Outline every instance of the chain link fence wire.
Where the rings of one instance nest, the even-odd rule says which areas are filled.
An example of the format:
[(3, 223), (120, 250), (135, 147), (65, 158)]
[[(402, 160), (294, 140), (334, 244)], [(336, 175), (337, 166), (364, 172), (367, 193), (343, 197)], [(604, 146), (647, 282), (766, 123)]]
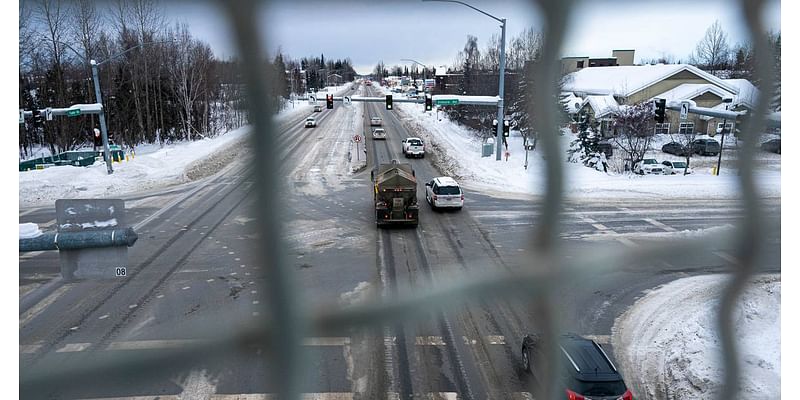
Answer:
[[(140, 382), (183, 370), (194, 365), (221, 360), (235, 352), (259, 346), (269, 350), (263, 353), (268, 364), (281, 367), (271, 369), (279, 398), (300, 399), (304, 353), (302, 343), (303, 337), (346, 335), (354, 329), (372, 329), (417, 321), (428, 316), (429, 305), (435, 304), (443, 310), (452, 310), (480, 300), (523, 299), (535, 311), (537, 328), (543, 335), (544, 343), (553, 342), (560, 333), (559, 309), (554, 300), (559, 288), (572, 277), (602, 274), (640, 264), (643, 259), (674, 258), (674, 254), (694, 254), (715, 246), (736, 243), (739, 262), (730, 265), (731, 278), (719, 305), (718, 322), (724, 365), (724, 384), (718, 399), (739, 399), (740, 368), (732, 321), (734, 305), (756, 269), (766, 232), (775, 223), (764, 218), (755, 183), (753, 159), (757, 142), (757, 133), (764, 129), (766, 112), (774, 91), (774, 61), (762, 20), (766, 0), (740, 0), (738, 7), (751, 35), (755, 57), (755, 76), (762, 84), (754, 114), (742, 131), (744, 145), (738, 159), (741, 208), (746, 212), (733, 230), (698, 240), (676, 240), (656, 245), (645, 245), (630, 249), (602, 248), (589, 254), (572, 252), (570, 259), (561, 256), (569, 251), (560, 240), (564, 184), (563, 155), (558, 153), (559, 111), (556, 107), (561, 50), (570, 13), (576, 6), (572, 0), (537, 0), (544, 24), (544, 46), (541, 60), (534, 65), (535, 79), (550, 85), (538, 85), (530, 109), (546, 160), (546, 189), (539, 224), (531, 229), (529, 264), (520, 269), (485, 272), (475, 271), (439, 281), (438, 285), (424, 284), (413, 293), (389, 294), (373, 302), (325, 309), (308, 309), (286, 257), (282, 224), (285, 208), (279, 195), (282, 185), (277, 157), (254, 157), (257, 204), (255, 210), (260, 228), (261, 244), (257, 250), (266, 276), (263, 289), (268, 295), (266, 318), (233, 332), (218, 326), (212, 318), (196, 321), (194, 327), (208, 338), (187, 346), (150, 353), (128, 352), (108, 357), (93, 353), (66, 368), (45, 356), (33, 367), (21, 372), (20, 391), (22, 399), (46, 397), (50, 387), (91, 387), (100, 371), (108, 379)], [(251, 137), (253, 151), (257, 154), (270, 154), (276, 147), (277, 132), (269, 112), (273, 101), (262, 67), (263, 37), (257, 17), (263, 3), (251, 0), (219, 1), (218, 7), (227, 16), (242, 62), (242, 73), (247, 83), (247, 98), (253, 127)], [(558, 398), (554, 375), (546, 376), (535, 398)], [(556, 352), (557, 346), (544, 346), (548, 371), (557, 371), (560, 358)], [(619, 2), (608, 2), (609, 6), (618, 6)]]

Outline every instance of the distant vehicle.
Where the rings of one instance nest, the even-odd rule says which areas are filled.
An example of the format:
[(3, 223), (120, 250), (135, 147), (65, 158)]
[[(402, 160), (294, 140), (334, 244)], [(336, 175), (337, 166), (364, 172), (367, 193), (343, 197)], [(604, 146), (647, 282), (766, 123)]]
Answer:
[(307, 128), (311, 127), (315, 127), (317, 126), (315, 117), (307, 117), (305, 121), (305, 127)]
[(684, 146), (677, 142), (670, 142), (662, 145), (662, 152), (679, 156), (683, 156), (688, 155), (686, 154), (692, 151), (684, 147)]
[(686, 162), (680, 161), (673, 161), (667, 160), (662, 162), (662, 166), (663, 164), (665, 169), (665, 174), (682, 174), (680, 175), (688, 174), (692, 174), (693, 170), (687, 166)]
[(645, 159), (640, 163), (636, 166), (639, 167), (634, 171), (640, 174), (665, 174), (665, 169), (663, 165), (659, 163), (656, 159)]
[(388, 164), (381, 164), (373, 170), (371, 175), (374, 186), (373, 190), (377, 225), (382, 226), (392, 224), (401, 224), (418, 225), (419, 207), (417, 203), (417, 183), (414, 170), (409, 163), (399, 163), (395, 160)]
[(373, 139), (380, 139), (385, 140), (386, 138), (386, 133), (384, 129), (382, 128), (374, 128), (372, 131), (372, 135)]
[(761, 149), (765, 151), (781, 154), (781, 139), (772, 139), (768, 141), (761, 144)]
[(381, 126), (382, 124), (382, 119), (379, 117), (372, 117), (370, 121), (370, 125), (373, 126)]
[(710, 155), (714, 156), (718, 155), (721, 150), (720, 144), (716, 140), (710, 139), (697, 139), (692, 142), (692, 148), (693, 152), (698, 154), (705, 155)]
[(464, 201), (464, 195), (458, 183), (452, 177), (437, 177), (430, 181), (425, 183), (426, 189), (426, 199), (433, 209), (444, 208), (453, 208), (459, 210), (463, 207)]
[[(621, 375), (600, 344), (592, 340), (575, 335), (561, 335), (556, 343), (559, 347), (555, 352), (561, 359), (559, 371), (551, 371), (560, 392), (565, 395), (564, 399), (575, 400), (593, 399), (602, 400), (633, 400), (633, 395), (626, 385)], [(551, 367), (545, 363), (537, 361), (544, 357), (545, 351), (543, 344), (538, 335), (526, 335), (523, 340), (522, 347), (522, 363), (525, 370), (532, 373), (537, 380), (543, 375), (543, 369)]]
[(365, 84), (367, 86), (372, 86), (372, 82), (369, 80), (367, 80)]
[(316, 112), (320, 112), (322, 111), (322, 107), (319, 105), (315, 105), (313, 111)]
[(424, 158), (425, 151), (424, 150), (424, 142), (419, 138), (414, 137), (410, 137), (402, 140), (402, 151), (406, 158), (414, 156), (417, 157)]

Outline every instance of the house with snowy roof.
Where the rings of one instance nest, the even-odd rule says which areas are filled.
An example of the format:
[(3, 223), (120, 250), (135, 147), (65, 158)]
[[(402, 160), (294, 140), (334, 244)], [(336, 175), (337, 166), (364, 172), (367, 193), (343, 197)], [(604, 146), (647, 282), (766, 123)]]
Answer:
[[(593, 120), (599, 122), (601, 134), (606, 137), (614, 135), (613, 122), (614, 113), (622, 107), (659, 98), (676, 101), (691, 100), (701, 107), (724, 108), (739, 111), (753, 108), (759, 91), (749, 81), (742, 79), (721, 79), (689, 64), (659, 64), (657, 65), (627, 65), (601, 66), (581, 68), (564, 76), (561, 100), (566, 111), (573, 116), (584, 115)], [(655, 125), (654, 133), (680, 133), (691, 132), (713, 134), (721, 130), (723, 121), (720, 119), (692, 114), (685, 120), (681, 120), (678, 112), (667, 110), (667, 122)], [(727, 129), (733, 129), (733, 121), (725, 121)]]

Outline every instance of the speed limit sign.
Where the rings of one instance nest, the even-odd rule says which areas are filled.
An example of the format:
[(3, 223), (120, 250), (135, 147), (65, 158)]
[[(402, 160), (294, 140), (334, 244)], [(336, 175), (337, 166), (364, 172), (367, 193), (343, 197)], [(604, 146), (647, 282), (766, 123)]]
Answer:
[(360, 143), (361, 139), (360, 135), (355, 135), (353, 138), (354, 142), (358, 143), (359, 141)]

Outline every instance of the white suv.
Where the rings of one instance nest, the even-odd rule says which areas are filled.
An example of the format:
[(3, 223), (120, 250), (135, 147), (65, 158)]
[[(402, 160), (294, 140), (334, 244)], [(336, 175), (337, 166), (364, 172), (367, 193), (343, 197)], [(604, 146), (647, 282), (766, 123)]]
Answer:
[(316, 119), (313, 117), (308, 117), (305, 121), (305, 126), (306, 128), (311, 127), (316, 127)]
[(409, 157), (414, 156), (423, 158), (425, 153), (424, 146), (424, 142), (419, 138), (414, 137), (410, 137), (402, 140), (402, 151), (405, 157)]
[(661, 164), (655, 159), (644, 159), (638, 166), (638, 168), (634, 171), (640, 174), (665, 174), (665, 166)]
[(459, 210), (463, 207), (464, 201), (464, 195), (458, 183), (452, 177), (437, 177), (430, 181), (425, 183), (426, 189), (426, 199), (433, 209), (444, 208), (452, 208)]

